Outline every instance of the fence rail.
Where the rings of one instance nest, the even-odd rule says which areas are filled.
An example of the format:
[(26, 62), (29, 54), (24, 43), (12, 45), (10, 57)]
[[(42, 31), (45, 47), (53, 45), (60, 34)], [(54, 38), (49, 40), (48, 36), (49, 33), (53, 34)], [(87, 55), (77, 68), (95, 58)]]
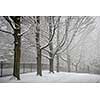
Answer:
[[(92, 67), (86, 66), (88, 67), (81, 67), (75, 68), (77, 67), (72, 67), (70, 68), (70, 72), (85, 73), (89, 73), (100, 74), (100, 67)], [(13, 74), (13, 63), (10, 63), (0, 62), (0, 77), (8, 76)], [(37, 65), (34, 63), (21, 63), (20, 66), (20, 72), (21, 74), (26, 73), (32, 72), (36, 72), (37, 68)], [(67, 72), (68, 70), (68, 68), (66, 67), (59, 67), (59, 70), (62, 72)], [(47, 64), (42, 64), (42, 69), (45, 70), (49, 70), (49, 65)], [(56, 70), (56, 66), (54, 69)]]
[[(13, 63), (10, 63), (0, 62), (0, 77), (8, 76), (13, 74)], [(35, 72), (37, 68), (37, 65), (33, 63), (21, 63), (20, 66), (20, 73), (23, 74), (24, 73)], [(42, 69), (47, 69), (48, 67), (47, 66), (49, 65), (45, 64), (42, 64)]]

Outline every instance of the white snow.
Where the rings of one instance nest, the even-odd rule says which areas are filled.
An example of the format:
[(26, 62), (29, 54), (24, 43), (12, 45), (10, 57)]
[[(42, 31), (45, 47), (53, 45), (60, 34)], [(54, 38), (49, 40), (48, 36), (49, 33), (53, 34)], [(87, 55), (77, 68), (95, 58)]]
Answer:
[(21, 74), (21, 80), (17, 80), (11, 76), (0, 78), (0, 84), (1, 82), (4, 83), (4, 82), (11, 83), (16, 83), (14, 82), (19, 83), (99, 83), (100, 81), (100, 75), (91, 74), (81, 73), (72, 73), (62, 72), (56, 73), (56, 71), (53, 75), (53, 73), (49, 73), (48, 71), (43, 71), (43, 76), (41, 77), (42, 76), (37, 76), (36, 73), (37, 72), (25, 74)]

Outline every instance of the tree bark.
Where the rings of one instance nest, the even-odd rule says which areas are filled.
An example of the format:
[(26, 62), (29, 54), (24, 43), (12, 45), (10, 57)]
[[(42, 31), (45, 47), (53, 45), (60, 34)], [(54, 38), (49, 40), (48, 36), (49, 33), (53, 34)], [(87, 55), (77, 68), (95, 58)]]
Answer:
[[(53, 53), (52, 55), (53, 51), (53, 44), (51, 40), (49, 47), (50, 50), (49, 57), (50, 55), (49, 64), (50, 67), (49, 68), (50, 74), (51, 72), (54, 73), (53, 62)], [(52, 17), (50, 15), (49, 20), (49, 40), (52, 36)]]
[[(59, 45), (59, 25), (58, 23), (57, 35), (57, 48)], [(59, 54), (58, 53), (56, 58), (57, 60), (57, 72), (59, 72)]]
[(14, 19), (15, 24), (14, 35), (14, 63), (13, 76), (14, 76), (18, 79), (16, 80), (20, 80), (20, 64), (21, 50), (21, 36), (19, 36), (20, 32), (20, 17), (19, 16), (15, 16)]
[(37, 49), (37, 75), (38, 75), (42, 76), (42, 72), (41, 63), (41, 51), (38, 47)]
[(72, 71), (70, 69), (70, 56), (71, 55), (67, 54), (67, 60), (68, 72)]
[(36, 25), (37, 23), (36, 28), (36, 41), (37, 55), (37, 75), (38, 75), (42, 76), (42, 72), (41, 63), (41, 56), (42, 58), (41, 54), (40, 41), (40, 17), (38, 15), (36, 18), (37, 21)]
[(57, 72), (59, 72), (59, 55), (57, 53)]
[(52, 53), (49, 53), (50, 58), (49, 61), (50, 68), (49, 69), (50, 72), (54, 73), (53, 62), (54, 58), (53, 60), (53, 53), (52, 55), (53, 50), (53, 46), (52, 41), (49, 46), (50, 52)]

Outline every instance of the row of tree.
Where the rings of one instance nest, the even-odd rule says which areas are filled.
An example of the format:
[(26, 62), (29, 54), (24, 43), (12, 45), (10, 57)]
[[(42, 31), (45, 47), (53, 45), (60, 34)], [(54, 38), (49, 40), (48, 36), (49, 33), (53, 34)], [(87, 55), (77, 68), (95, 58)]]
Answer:
[[(67, 62), (68, 70), (69, 71), (70, 71), (71, 59), (71, 55), (70, 51), (74, 48), (76, 47), (76, 45), (80, 42), (80, 38), (82, 41), (82, 37), (83, 37), (85, 33), (88, 34), (94, 29), (93, 27), (91, 28), (89, 27), (93, 26), (95, 18), (94, 17), (86, 16), (65, 16), (67, 17), (59, 16), (3, 16), (3, 19), (7, 22), (6, 26), (12, 28), (8, 30), (6, 29), (0, 28), (0, 31), (4, 33), (10, 34), (13, 36), (14, 42), (14, 61), (13, 76), (20, 80), (20, 70), (21, 46), (23, 36), (26, 40), (25, 34), (29, 34), (32, 36), (33, 33), (35, 37), (32, 38), (35, 39), (35, 42), (33, 42), (29, 45), (36, 48), (36, 52), (37, 68), (37, 75), (43, 76), (42, 75), (42, 58), (45, 57), (49, 62), (49, 71), (50, 73), (54, 73), (54, 60), (56, 56), (57, 67), (56, 68), (57, 72), (59, 72), (60, 63), (60, 59), (61, 59), (66, 62)], [(81, 57), (78, 58), (80, 59), (76, 62), (78, 63), (72, 63), (73, 65), (78, 66)], [(23, 28), (22, 26), (28, 26), (28, 29)], [(30, 41), (30, 39), (27, 40)], [(66, 54), (66, 59), (65, 57)]]

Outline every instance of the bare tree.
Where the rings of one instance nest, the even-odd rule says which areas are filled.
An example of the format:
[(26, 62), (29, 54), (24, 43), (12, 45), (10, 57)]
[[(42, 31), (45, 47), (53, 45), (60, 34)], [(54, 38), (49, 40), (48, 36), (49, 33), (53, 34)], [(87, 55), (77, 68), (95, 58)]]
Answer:
[(13, 76), (15, 76), (19, 81), (20, 79), (20, 61), (21, 49), (20, 51), (21, 47), (21, 36), (20, 32), (21, 34), (20, 30), (21, 32), (20, 23), (20, 16), (4, 16), (4, 19), (7, 21), (11, 28), (12, 28), (13, 32), (11, 32), (4, 30), (0, 29), (1, 32), (4, 32), (10, 34), (14, 37), (14, 65)]
[[(53, 58), (52, 60), (53, 56), (53, 53), (52, 55), (53, 51), (53, 42), (51, 41), (49, 45), (49, 49), (50, 49), (49, 55), (50, 59), (49, 58), (49, 63), (50, 67), (49, 65), (49, 71), (53, 73), (54, 73), (53, 64)], [(54, 22), (53, 19), (54, 21), (54, 17), (50, 16), (49, 19), (49, 40), (51, 38), (52, 34), (52, 22)], [(54, 30), (54, 32), (55, 32), (55, 31)]]
[[(51, 30), (49, 31), (42, 30), (41, 25), (42, 21), (41, 23), (41, 17), (39, 16), (33, 16), (28, 18), (31, 20), (31, 24), (34, 24), (33, 28), (34, 27), (33, 33), (35, 33), (36, 41), (37, 56), (37, 75), (43, 76), (42, 75), (42, 65), (41, 67), (42, 56), (47, 58), (48, 57), (44, 55), (42, 51), (46, 49), (45, 48), (49, 47), (51, 51), (53, 49), (52, 46), (52, 41), (55, 34), (55, 32), (52, 33), (52, 29), (48, 28)], [(48, 41), (46, 41), (46, 44), (42, 46), (41, 47), (41, 43), (39, 42), (43, 41), (44, 42), (45, 41), (44, 37), (48, 39)], [(49, 38), (42, 34), (40, 33), (43, 32), (49, 35)], [(50, 59), (49, 58), (50, 62), (50, 64), (53, 68), (52, 64), (53, 65)], [(53, 55), (49, 52), (48, 52), (50, 56)], [(56, 27), (53, 29), (56, 30)], [(43, 38), (40, 37), (43, 36)], [(32, 45), (34, 45), (33, 43)]]
[[(57, 46), (59, 46), (59, 41), (60, 43), (59, 39), (60, 41), (59, 30), (59, 25), (58, 23), (57, 34)], [(59, 61), (59, 55), (58, 53), (56, 57), (57, 61), (57, 66), (56, 67), (58, 73), (59, 71), (59, 66), (60, 68)]]
[[(49, 29), (49, 41), (52, 37), (52, 41), (49, 42), (49, 50), (45, 49), (48, 47), (43, 48), (43, 50), (47, 52), (49, 54), (49, 58), (46, 54), (45, 57), (43, 54), (44, 57), (48, 58), (49, 62), (49, 72), (55, 73), (54, 72), (54, 65), (53, 67), (54, 63), (53, 65), (54, 60), (54, 56), (53, 52), (54, 54), (53, 43), (53, 38), (56, 33), (56, 31), (58, 28), (58, 26), (61, 16), (48, 16), (47, 19), (48, 17)], [(57, 34), (58, 34), (58, 33), (57, 32)]]
[(0, 29), (1, 32), (7, 33), (12, 35), (14, 39), (14, 61), (13, 76), (16, 77), (19, 81), (20, 79), (20, 65), (21, 51), (21, 37), (27, 32), (21, 32), (21, 23), (22, 17), (18, 16), (4, 16), (3, 18), (6, 20), (12, 30), (12, 32), (7, 30)]
[[(66, 31), (65, 31), (67, 35), (67, 39), (66, 40), (65, 46), (63, 46), (63, 48), (58, 51), (57, 50), (58, 54), (62, 55), (63, 52), (64, 54), (67, 53), (66, 56), (67, 54), (66, 62), (67, 60), (68, 70), (69, 72), (70, 70), (70, 63), (71, 65), (70, 61), (71, 63), (70, 59), (71, 61), (70, 56), (70, 52), (69, 54), (70, 50), (69, 52), (70, 48), (74, 45), (72, 45), (74, 40), (77, 38), (74, 38), (80, 36), (81, 38), (82, 34), (83, 32), (84, 34), (84, 31), (88, 29), (88, 27), (94, 23), (95, 18), (88, 16), (74, 16), (76, 17), (72, 16), (70, 16), (66, 18), (68, 18), (67, 22), (66, 20)], [(79, 42), (78, 40), (77, 44)], [(90, 31), (92, 31), (91, 29)]]
[(41, 62), (41, 52), (40, 39), (40, 17), (38, 16), (36, 16), (36, 34), (35, 32), (36, 36), (36, 41), (37, 55), (37, 75), (43, 76), (42, 75)]

